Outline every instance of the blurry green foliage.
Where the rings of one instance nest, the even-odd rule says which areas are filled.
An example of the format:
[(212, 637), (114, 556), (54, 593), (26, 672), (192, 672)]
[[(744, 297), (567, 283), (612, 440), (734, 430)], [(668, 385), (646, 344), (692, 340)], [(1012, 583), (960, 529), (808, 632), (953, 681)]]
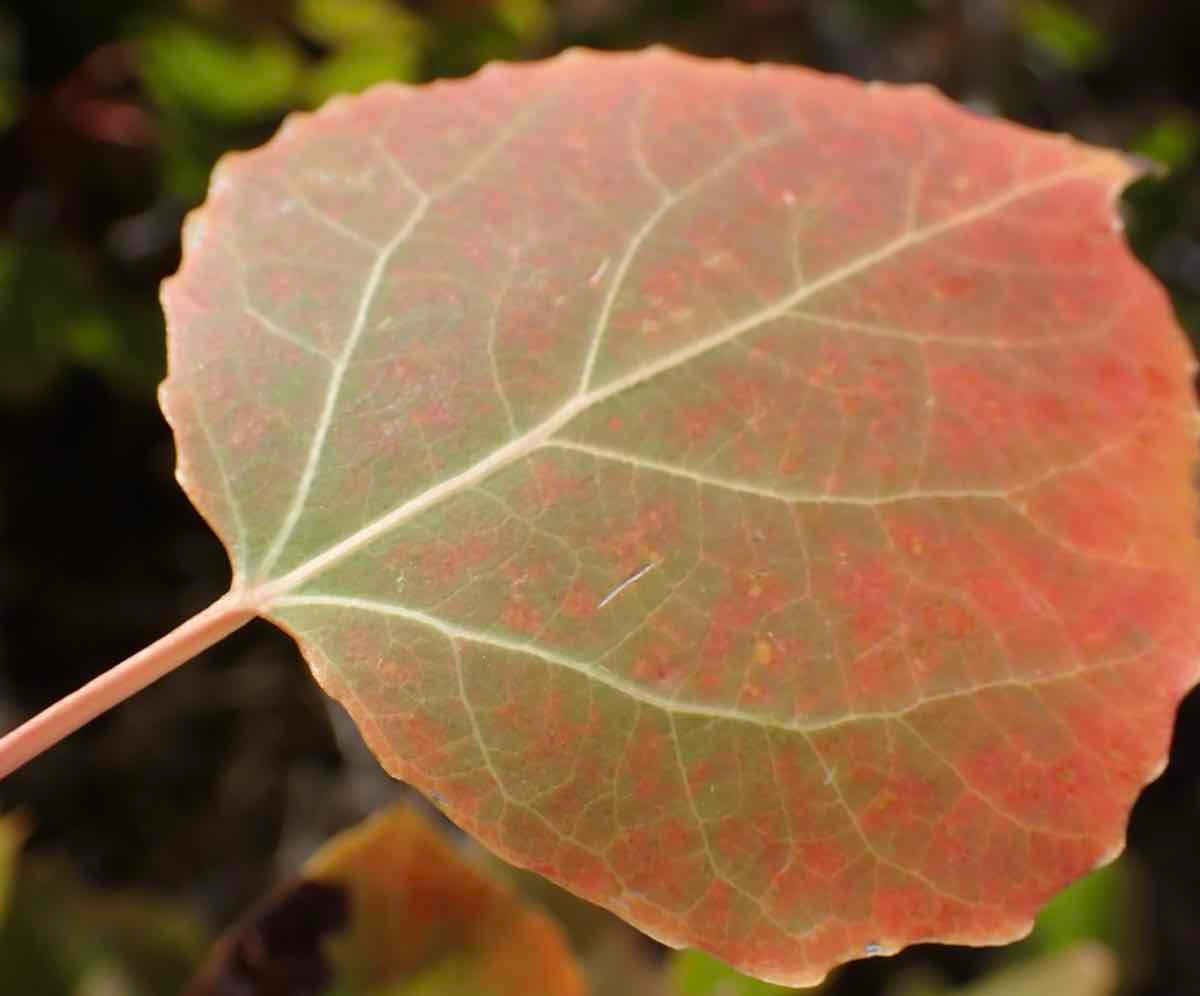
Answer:
[(426, 78), (467, 75), (489, 61), (519, 59), (532, 55), (552, 27), (552, 14), (549, 0), (489, 0), (482, 2), (460, 0), (456, 3), (448, 2), (431, 23), (435, 29), (431, 34), (424, 67)]
[(405, 9), (389, 0), (341, 0), (337, 3), (331, 3), (326, 0), (297, 0), (295, 10), (296, 24), (311, 37), (329, 43), (352, 43), (370, 35), (404, 30), (417, 21)]
[(701, 951), (689, 949), (671, 953), (669, 971), (672, 990), (680, 996), (778, 996), (782, 994), (801, 992), (816, 993), (820, 987), (801, 990), (779, 986), (757, 980), (740, 973), (721, 961)]
[[(267, 139), (288, 111), (318, 106), (335, 94), (356, 92), (382, 80), (416, 82), (436, 76), (469, 73), (488, 60), (527, 57), (548, 35), (554, 24), (549, 0), (430, 0), (416, 8), (394, 0), (131, 0), (106, 7), (105, 17), (73, 20), (74, 34), (124, 25), (119, 40), (133, 43), (141, 89), (134, 99), (151, 113), (152, 136), (143, 153), (148, 175), (158, 175), (159, 191), (127, 190), (121, 178), (87, 166), (78, 174), (85, 189), (63, 193), (107, 213), (167, 201), (192, 206), (203, 199), (214, 162), (228, 150), (255, 147)], [(123, 289), (111, 277), (113, 262), (93, 231), (57, 231), (52, 227), (35, 236), (0, 235), (0, 401), (11, 404), (39, 398), (66, 367), (87, 367), (150, 399), (163, 367), (162, 321), (151, 283)], [(32, 106), (41, 115), (54, 105), (23, 102), (21, 21), (0, 14), (0, 134)], [(96, 93), (102, 100), (124, 101), (134, 95)], [(44, 188), (34, 186), (35, 197), (45, 197)]]
[(137, 393), (152, 392), (162, 374), (162, 320), (153, 303), (137, 295), (120, 295), (105, 291), (77, 254), (64, 247), (34, 244), (13, 239), (0, 239), (0, 402), (28, 401), (45, 391), (67, 363), (100, 371), (118, 387)]
[(1132, 150), (1163, 165), (1170, 170), (1180, 169), (1189, 165), (1195, 160), (1200, 147), (1200, 118), (1184, 110), (1178, 110), (1162, 116), (1133, 141)]
[(549, 0), (463, 0), (422, 17), (395, 0), (296, 0), (287, 4), (264, 2), (250, 6), (216, 3), (181, 6), (173, 13), (133, 22), (130, 30), (138, 48), (147, 97), (153, 107), (162, 137), (161, 152), (165, 188), (189, 204), (201, 201), (213, 165), (224, 151), (255, 146), (266, 140), (286, 112), (317, 107), (336, 94), (359, 92), (380, 81), (418, 82), (435, 76), (467, 74), (490, 60), (521, 58), (545, 35), (551, 23)]
[(1038, 952), (1051, 952), (1063, 950), (1087, 940), (1100, 941), (1118, 951), (1128, 948), (1130, 925), (1140, 920), (1143, 885), (1133, 865), (1127, 860), (1118, 860), (1080, 879), (1056, 895), (1038, 916), (1034, 930), (1023, 946)]
[(244, 37), (187, 23), (184, 19), (153, 21), (139, 33), (142, 74), (149, 98), (167, 111), (183, 111), (206, 115), (218, 121), (239, 122), (278, 114), (291, 104), (301, 72), (302, 60), (294, 43), (280, 36), (265, 34)]
[(337, 93), (357, 92), (382, 80), (417, 81), (446, 73), (447, 65), (466, 73), (491, 60), (521, 58), (546, 32), (552, 22), (547, 0), (496, 0), (456, 3), (436, 10), (433, 17), (421, 17), (394, 0), (295, 0), (282, 18), (251, 18), (234, 6), (202, 18), (186, 13), (149, 21), (136, 30), (148, 96), (161, 112), (194, 114), (220, 126), (277, 117), (294, 108), (316, 106)]
[[(1149, 175), (1136, 182), (1124, 193), (1122, 201), (1127, 224), (1126, 235), (1136, 254), (1158, 268), (1159, 275), (1171, 293), (1177, 316), (1196, 349), (1200, 350), (1200, 282), (1186, 280), (1187, 258), (1200, 244), (1195, 234), (1200, 224), (1200, 177), (1194, 167), (1189, 170), (1179, 169), (1161, 177)], [(1173, 257), (1184, 257), (1183, 263), (1171, 261)]]
[(0, 925), (7, 917), (16, 879), (21, 852), (29, 833), (28, 821), (22, 813), (11, 813), (0, 819)]
[(410, 81), (418, 77), (427, 34), (423, 22), (388, 0), (349, 0), (335, 5), (321, 0), (299, 0), (296, 15), (297, 27), (308, 37), (328, 47), (329, 51), (307, 70), (300, 90), (299, 103), (309, 107), (316, 107), (335, 94), (359, 92), (377, 82), (387, 80)]
[(550, 20), (550, 12), (543, 0), (496, 0), (492, 5), (493, 14), (499, 25), (509, 31), (516, 42), (530, 42), (535, 40), (548, 28)]
[(1073, 71), (1084, 71), (1094, 68), (1108, 58), (1110, 42), (1102, 29), (1091, 19), (1067, 4), (1053, 0), (1022, 0), (1017, 7), (1019, 25), (1026, 38), (1062, 66)]
[[(72, 18), (70, 43), (82, 47), (91, 31), (93, 50), (113, 42), (130, 43), (140, 70), (140, 90), (122, 97), (147, 110), (152, 136), (143, 153), (158, 187), (145, 195), (188, 206), (202, 201), (213, 165), (224, 152), (262, 144), (290, 110), (316, 107), (335, 94), (359, 91), (381, 80), (417, 81), (469, 73), (490, 60), (532, 58), (569, 44), (592, 43), (630, 47), (657, 41), (737, 45), (733, 25), (760, 23), (780, 37), (773, 24), (793, 25), (795, 37), (778, 50), (803, 60), (820, 55), (823, 45), (850, 45), (857, 32), (874, 46), (928, 45), (911, 33), (951, 16), (940, 0), (834, 0), (781, 12), (769, 5), (751, 5), (737, 18), (721, 0), (437, 0), (115, 0)], [(162, 367), (161, 322), (148, 280), (126, 293), (108, 289), (103, 251), (94, 232), (46, 232), (35, 247), (9, 238), (0, 245), (0, 398), (35, 398), (65, 365), (85, 364), (148, 394)], [(1015, 36), (1073, 73), (1095, 68), (1106, 60), (1120, 39), (1107, 36), (1089, 0), (1016, 0), (1004, 10)], [(1131, 144), (1136, 151), (1181, 171), (1195, 164), (1200, 137), (1197, 119), (1179, 104), (1160, 112)], [(21, 35), (22, 16), (0, 17), (0, 130), (38, 104), (24, 98), (28, 40)], [(1179, 189), (1149, 197), (1149, 221), (1135, 223), (1143, 253), (1188, 222), (1179, 208)], [(78, 197), (97, 204), (108, 194), (116, 205), (132, 196), (115, 177), (85, 168)], [(1192, 307), (1186, 289), (1174, 288), (1186, 323)], [(703, 25), (727, 25), (714, 36)]]
[(21, 818), (10, 815), (0, 819), (0, 850), (9, 860), (0, 861), (0, 874), (11, 897), (0, 923), (0, 993), (34, 996), (175, 996), (206, 945), (206, 931), (182, 908), (141, 894), (96, 890), (84, 884), (63, 864), (45, 859), (14, 860), (25, 833)]

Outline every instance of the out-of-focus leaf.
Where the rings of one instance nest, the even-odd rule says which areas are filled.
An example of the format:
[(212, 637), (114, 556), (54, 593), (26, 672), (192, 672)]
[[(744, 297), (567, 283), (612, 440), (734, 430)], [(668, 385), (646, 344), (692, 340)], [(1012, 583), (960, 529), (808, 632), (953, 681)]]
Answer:
[(22, 849), (30, 831), (29, 820), (24, 814), (18, 812), (7, 814), (0, 818), (0, 923), (3, 923), (7, 916), (13, 893)]
[(327, 56), (306, 72), (302, 87), (302, 102), (307, 106), (317, 106), (336, 94), (360, 92), (375, 83), (388, 80), (408, 81), (416, 78), (422, 51), (418, 40), (401, 38), (393, 41), (386, 39), (366, 41), (344, 47)]
[(1131, 921), (1140, 921), (1142, 905), (1134, 870), (1126, 858), (1091, 873), (1069, 886), (1056, 896), (1038, 916), (1034, 931), (1024, 944), (1031, 948), (1049, 953), (1071, 947), (1085, 940), (1100, 941), (1113, 950), (1119, 950)]
[(112, 960), (99, 960), (86, 970), (74, 989), (73, 996), (152, 996), (140, 987), (119, 962)]
[(1195, 157), (1200, 146), (1200, 119), (1185, 110), (1163, 116), (1133, 142), (1133, 151), (1152, 159), (1172, 170), (1187, 166)]
[(164, 109), (159, 122), (163, 143), (161, 164), (164, 190), (191, 206), (202, 200), (213, 165), (220, 156), (231, 149), (248, 143), (238, 128), (214, 129), (187, 113)]
[(784, 994), (802, 992), (817, 993), (821, 987), (800, 990), (776, 985), (758, 980), (740, 973), (725, 963), (703, 952), (695, 950), (683, 950), (672, 953), (670, 961), (670, 978), (674, 992), (681, 996), (780, 996)]
[(59, 861), (33, 858), (20, 862), (8, 915), (0, 926), (0, 993), (45, 996), (152, 996), (177, 993), (203, 950), (207, 934), (192, 914), (176, 905), (142, 894), (89, 887)]
[(1104, 945), (1093, 942), (1085, 942), (994, 973), (982, 981), (957, 991), (956, 996), (1113, 996), (1120, 980), (1116, 958)]
[(581, 996), (584, 982), (558, 926), (457, 852), (416, 811), (402, 805), (334, 838), (306, 863), (300, 881), (285, 887), (237, 924), (227, 934), (188, 991), (188, 996), (226, 996), (248, 987), (255, 993), (291, 992), (305, 979), (318, 981), (322, 991), (343, 996)]
[(64, 360), (70, 328), (82, 317), (83, 301), (92, 298), (82, 273), (73, 256), (55, 249), (7, 240), (0, 242), (0, 399), (21, 402), (39, 395), (53, 379)]
[(427, 70), (434, 76), (458, 76), (466, 74), (491, 61), (524, 58), (543, 36), (552, 21), (551, 11), (546, 0), (481, 0), (476, 3), (450, 4), (444, 16), (436, 20), (427, 51)]
[(274, 115), (292, 104), (302, 68), (302, 61), (294, 45), (280, 37), (263, 34), (246, 37), (229, 36), (182, 20), (168, 19), (151, 22), (140, 34), (141, 58), (146, 86), (154, 101), (172, 110), (182, 109), (218, 120), (239, 121)]
[(1008, 952), (1015, 959), (1026, 959), (1076, 948), (1084, 942), (1098, 942), (1111, 952), (1121, 966), (1121, 974), (1127, 985), (1138, 984), (1150, 969), (1148, 953), (1153, 950), (1147, 914), (1150, 904), (1144, 872), (1132, 857), (1127, 854), (1112, 864), (1096, 870), (1059, 893), (1039, 915), (1031, 935)]
[(550, 13), (545, 0), (494, 0), (490, 8), (499, 24), (511, 32), (514, 37), (522, 42), (532, 42), (541, 36), (550, 24)]
[(295, 16), (297, 28), (310, 37), (332, 45), (352, 44), (380, 34), (408, 34), (421, 30), (421, 21), (406, 10), (402, 5), (391, 0), (339, 0), (335, 4), (324, 0), (300, 0), (296, 5)]
[(317, 996), (334, 983), (334, 969), (325, 952), (325, 940), (332, 934), (346, 929), (350, 919), (349, 899), (344, 887), (301, 878), (284, 884), (251, 909), (223, 934), (186, 990), (186, 996), (238, 996), (246, 992), (258, 996)]
[(521, 894), (531, 899), (563, 929), (582, 966), (591, 996), (666, 996), (668, 984), (664, 961), (657, 946), (616, 915), (567, 891), (547, 879), (526, 870), (516, 868), (491, 855), (480, 855), (486, 868), (492, 873), (514, 884)]
[(375, 82), (390, 80), (408, 81), (417, 78), (427, 32), (423, 23), (400, 6), (387, 0), (351, 0), (333, 5), (320, 0), (302, 0), (296, 11), (297, 28), (309, 37), (322, 42), (332, 50), (306, 71), (301, 89), (301, 102), (314, 107), (335, 94), (359, 92)]
[(90, 368), (103, 374), (119, 389), (150, 395), (161, 376), (163, 360), (161, 318), (151, 303), (134, 296), (107, 295), (73, 252), (62, 248), (9, 240), (0, 242), (0, 400), (25, 403), (43, 392), (67, 363)]
[(1103, 30), (1086, 15), (1061, 0), (1021, 0), (1017, 8), (1020, 28), (1027, 39), (1066, 68), (1076, 71), (1084, 71), (1095, 67), (1109, 55), (1110, 43)]
[(363, 986), (402, 981), (448, 955), (456, 959), (464, 974), (456, 976), (495, 996), (568, 996), (583, 992), (581, 979), (559, 928), (542, 913), (521, 901), (513, 892), (453, 851), (445, 839), (415, 810), (401, 805), (336, 838), (305, 865), (305, 876), (345, 888), (350, 893), (351, 925), (346, 937), (338, 942), (337, 960), (347, 978)]

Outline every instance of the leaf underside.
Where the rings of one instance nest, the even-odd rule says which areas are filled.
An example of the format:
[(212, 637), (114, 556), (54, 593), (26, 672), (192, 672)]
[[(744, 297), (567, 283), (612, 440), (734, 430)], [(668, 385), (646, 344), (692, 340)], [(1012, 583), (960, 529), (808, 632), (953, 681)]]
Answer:
[(1112, 201), (1132, 170), (1114, 154), (971, 115), (927, 89), (873, 87), (797, 69), (706, 62), (657, 49), (633, 56), (574, 52), (542, 64), (489, 67), (471, 79), (419, 88), (384, 86), (290, 121), (267, 147), (222, 161), (206, 204), (187, 224), (185, 265), (165, 287), (171, 373), (161, 396), (180, 448), (179, 480), (229, 548), (239, 589), (296, 638), (321, 685), (348, 708), (381, 761), (504, 857), (551, 877), (669, 943), (702, 946), (742, 969), (785, 984), (814, 983), (835, 963), (925, 940), (991, 944), (1019, 936), (1051, 893), (1118, 852), (1133, 796), (1162, 767), (1175, 706), (1198, 675), (1192, 364), (1164, 294), (1124, 248)]

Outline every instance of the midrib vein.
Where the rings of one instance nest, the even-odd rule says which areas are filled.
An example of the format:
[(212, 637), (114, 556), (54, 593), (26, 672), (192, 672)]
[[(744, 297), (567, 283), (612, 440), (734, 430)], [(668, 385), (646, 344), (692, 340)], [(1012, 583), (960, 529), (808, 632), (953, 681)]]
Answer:
[[(1100, 174), (1099, 168), (1065, 170), (1018, 187), (938, 223), (909, 232), (799, 288), (793, 292), (723, 328), (595, 388), (577, 393), (544, 421), (466, 469), (407, 501), (362, 527), (277, 579), (262, 582), (251, 595), (265, 609), (281, 596), (349, 556), (387, 532), (450, 497), (471, 488), (498, 471), (531, 454), (576, 417), (611, 398), (696, 359), (781, 316), (821, 292), (871, 269), (905, 250), (986, 217), (1019, 200), (1069, 180)], [(283, 551), (282, 542), (271, 560), (272, 564)]]

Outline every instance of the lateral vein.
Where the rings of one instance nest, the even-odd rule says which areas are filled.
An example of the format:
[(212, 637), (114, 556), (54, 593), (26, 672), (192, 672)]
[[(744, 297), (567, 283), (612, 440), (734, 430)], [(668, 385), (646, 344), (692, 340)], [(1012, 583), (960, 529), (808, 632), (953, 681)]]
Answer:
[[(281, 577), (262, 583), (265, 604), (294, 588), (373, 541), (377, 537), (445, 499), (467, 489), (539, 448), (580, 414), (617, 395), (698, 358), (785, 314), (807, 299), (888, 260), (904, 250), (988, 216), (1016, 201), (1064, 182), (1096, 174), (1097, 170), (1084, 168), (1061, 171), (1017, 187), (940, 222), (906, 233), (724, 327), (608, 382), (574, 396), (537, 425), (464, 470), (404, 502), (340, 540)], [(266, 563), (273, 563), (299, 516), (304, 502), (299, 491), (287, 522)], [(315, 471), (315, 457), (306, 469), (306, 479)], [(331, 416), (331, 402), (326, 409)]]

